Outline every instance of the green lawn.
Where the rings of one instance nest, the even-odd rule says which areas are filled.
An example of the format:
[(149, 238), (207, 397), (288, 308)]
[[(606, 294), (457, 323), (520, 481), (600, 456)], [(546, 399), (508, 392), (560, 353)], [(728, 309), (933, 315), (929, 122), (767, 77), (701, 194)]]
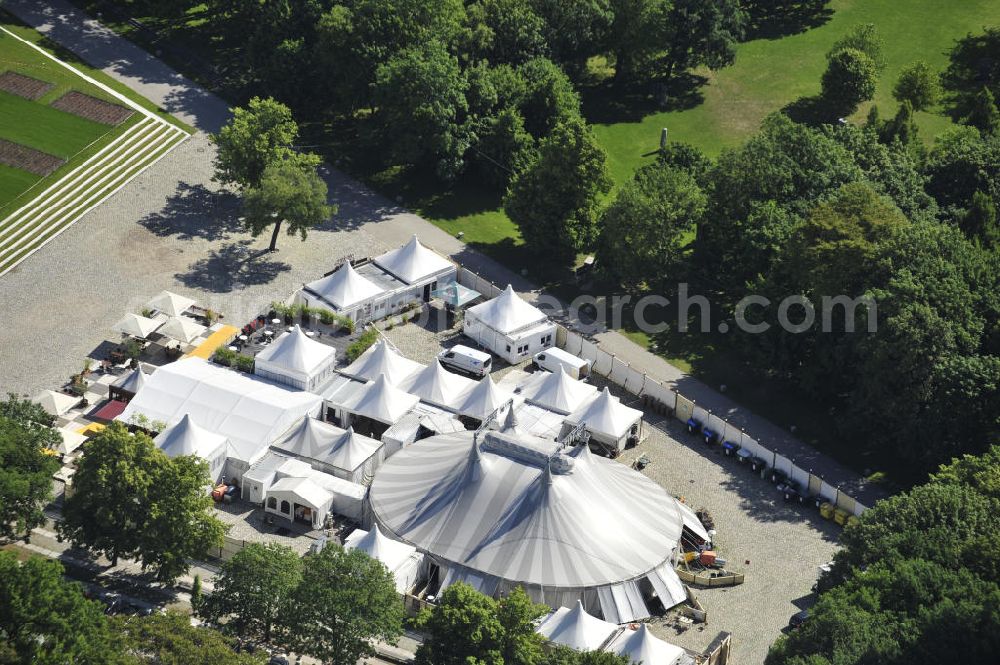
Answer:
[[(38, 176), (25, 171), (0, 164), (0, 203), (7, 201), (11, 201), (39, 180)], [(0, 208), (0, 218), (4, 215), (3, 208)]]
[(11, 94), (0, 91), (0, 137), (62, 158), (67, 159), (107, 133), (115, 131), (114, 128)]

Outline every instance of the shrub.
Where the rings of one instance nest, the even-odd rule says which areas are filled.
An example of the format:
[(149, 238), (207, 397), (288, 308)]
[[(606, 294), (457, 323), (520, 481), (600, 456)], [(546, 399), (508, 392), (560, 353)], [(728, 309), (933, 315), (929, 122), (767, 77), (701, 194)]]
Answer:
[(319, 315), (320, 321), (325, 325), (331, 325), (337, 320), (337, 316), (332, 312), (326, 309), (319, 309)]
[(236, 361), (237, 353), (225, 347), (220, 347), (213, 353), (213, 360), (217, 363), (224, 366), (232, 366), (235, 361)]
[(364, 331), (359, 338), (349, 345), (345, 351), (348, 361), (353, 362), (373, 344), (377, 341), (379, 334), (377, 328), (371, 327)]
[(239, 370), (248, 373), (253, 373), (255, 361), (254, 357), (245, 355), (235, 355), (234, 362), (234, 367)]

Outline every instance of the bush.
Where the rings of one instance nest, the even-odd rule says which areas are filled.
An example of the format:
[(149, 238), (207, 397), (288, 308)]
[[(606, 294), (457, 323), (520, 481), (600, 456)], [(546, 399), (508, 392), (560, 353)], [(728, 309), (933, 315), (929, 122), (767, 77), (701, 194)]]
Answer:
[(351, 363), (355, 360), (377, 341), (379, 334), (377, 328), (371, 327), (362, 333), (360, 337), (347, 347), (345, 354)]
[(253, 373), (255, 361), (254, 357), (245, 355), (235, 355), (233, 366), (238, 370), (248, 373)]
[(235, 361), (236, 363), (237, 353), (232, 351), (226, 347), (220, 347), (214, 352), (213, 357), (214, 362), (224, 366), (232, 366)]
[(337, 320), (337, 316), (329, 310), (325, 309), (319, 309), (319, 318), (322, 324), (327, 325), (331, 325)]

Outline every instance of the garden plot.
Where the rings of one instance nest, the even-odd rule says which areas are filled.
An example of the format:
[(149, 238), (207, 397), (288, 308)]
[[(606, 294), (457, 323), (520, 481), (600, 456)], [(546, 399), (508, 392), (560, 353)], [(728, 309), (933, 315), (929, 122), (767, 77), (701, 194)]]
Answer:
[(29, 100), (36, 100), (43, 96), (50, 90), (55, 87), (53, 84), (28, 76), (11, 71), (7, 71), (0, 74), (0, 90), (22, 97)]
[(117, 126), (130, 117), (135, 111), (119, 105), (107, 102), (86, 94), (75, 91), (70, 91), (51, 104), (53, 108), (105, 125)]

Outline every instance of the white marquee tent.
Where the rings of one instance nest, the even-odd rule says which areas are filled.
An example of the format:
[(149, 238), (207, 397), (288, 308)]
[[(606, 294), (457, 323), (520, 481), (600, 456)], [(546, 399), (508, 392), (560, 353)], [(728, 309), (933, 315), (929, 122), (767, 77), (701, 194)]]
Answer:
[(615, 446), (617, 450), (623, 450), (629, 436), (639, 436), (642, 415), (641, 411), (623, 405), (618, 398), (611, 395), (606, 386), (600, 394), (574, 411), (565, 419), (568, 426), (583, 423), (593, 439), (603, 443)]
[(156, 310), (164, 313), (171, 317), (179, 317), (191, 307), (195, 304), (195, 300), (164, 290), (150, 300), (145, 307)]
[(151, 375), (117, 420), (128, 422), (134, 415), (141, 414), (151, 420), (173, 424), (188, 414), (202, 427), (228, 438), (231, 447), (228, 455), (242, 463), (241, 469), (231, 469), (230, 473), (240, 477), (247, 466), (265, 450), (269, 444), (303, 415), (318, 415), (323, 401), (319, 396), (306, 392), (290, 390), (214, 365), (202, 359), (191, 357), (161, 367)]
[(383, 292), (382, 288), (360, 275), (354, 269), (348, 260), (341, 267), (329, 275), (305, 285), (306, 297), (312, 295), (317, 297), (321, 305), (324, 301), (339, 311), (349, 310), (360, 304), (380, 296)]
[(292, 331), (283, 333), (255, 357), (254, 374), (275, 382), (303, 390), (312, 391), (326, 382), (335, 372), (335, 348), (310, 339), (297, 324)]
[(189, 415), (185, 414), (178, 422), (164, 430), (154, 439), (154, 443), (169, 457), (174, 458), (180, 456), (191, 455), (199, 457), (209, 463), (210, 471), (213, 481), (217, 480), (222, 472), (228, 448), (227, 438), (223, 435), (212, 432), (196, 424)]
[(419, 398), (391, 385), (383, 374), (373, 381), (368, 382), (363, 388), (350, 396), (341, 407), (348, 412), (355, 415), (366, 417), (379, 422), (390, 425), (394, 424), (414, 407), (419, 402)]
[(421, 563), (423, 558), (413, 546), (393, 540), (382, 534), (377, 525), (373, 525), (370, 531), (356, 529), (345, 539), (344, 546), (346, 550), (356, 549), (364, 552), (372, 558), (382, 562), (395, 578), (397, 592), (401, 594), (405, 593), (411, 589), (417, 581)]
[(164, 322), (135, 314), (129, 312), (112, 327), (113, 331), (138, 338), (145, 338), (157, 330)]
[(190, 343), (205, 332), (206, 327), (197, 323), (191, 318), (180, 316), (172, 316), (156, 331), (161, 334), (180, 342)]
[(458, 409), (458, 414), (482, 420), (499, 407), (510, 398), (510, 392), (496, 385), (488, 373), (468, 392)]
[(410, 285), (440, 277), (455, 271), (455, 264), (422, 245), (415, 234), (408, 243), (401, 247), (382, 254), (374, 259), (374, 263), (404, 282)]
[(551, 643), (569, 647), (579, 651), (594, 651), (600, 649), (619, 630), (619, 626), (602, 620), (585, 612), (581, 601), (577, 601), (573, 608), (561, 607), (544, 618), (536, 631)]
[(397, 385), (410, 376), (426, 367), (421, 364), (405, 358), (384, 339), (380, 339), (348, 366), (341, 370), (342, 374), (364, 381), (374, 380), (382, 376), (392, 385)]
[(345, 430), (328, 423), (306, 416), (293, 426), (281, 437), (273, 443), (271, 447), (317, 463), (326, 471), (335, 476), (361, 484), (370, 479), (383, 460), (383, 445), (380, 441), (355, 433), (351, 427)]
[(62, 415), (73, 408), (81, 402), (80, 397), (50, 390), (44, 390), (32, 398), (32, 402), (39, 405), (49, 414), (57, 417)]
[(560, 365), (557, 372), (542, 372), (523, 389), (522, 393), (526, 401), (563, 415), (567, 415), (577, 410), (596, 394), (597, 390), (593, 385), (571, 378)]
[(520, 584), (534, 600), (554, 607), (571, 606), (579, 599), (586, 610), (616, 624), (650, 617), (643, 590), (654, 590), (667, 608), (686, 600), (684, 589), (673, 568), (683, 524), (677, 500), (651, 480), (624, 465), (592, 455), (584, 445), (571, 456), (543, 448), (552, 442), (491, 432), (482, 435), (482, 450), (474, 443), (473, 432), (440, 435), (421, 440), (393, 455), (377, 472), (368, 496), (373, 518), (386, 534), (412, 544), (441, 567), (442, 589), (456, 581), (467, 581), (485, 594), (501, 594)]
[(120, 378), (113, 382), (112, 386), (120, 391), (135, 394), (144, 386), (150, 376), (143, 372), (141, 368), (137, 368), (130, 373)]
[(635, 665), (677, 665), (685, 654), (682, 648), (668, 643), (652, 635), (645, 623), (636, 630), (625, 629), (605, 650), (627, 657)]
[(445, 370), (438, 361), (434, 360), (428, 366), (400, 382), (399, 388), (404, 391), (417, 396), (424, 402), (452, 411), (458, 411), (465, 398), (476, 386), (476, 382), (460, 375)]
[(509, 285), (500, 295), (486, 302), (466, 309), (462, 332), (480, 344), (512, 363), (518, 362), (528, 355), (552, 345), (555, 333), (555, 326), (541, 310), (525, 301)]

